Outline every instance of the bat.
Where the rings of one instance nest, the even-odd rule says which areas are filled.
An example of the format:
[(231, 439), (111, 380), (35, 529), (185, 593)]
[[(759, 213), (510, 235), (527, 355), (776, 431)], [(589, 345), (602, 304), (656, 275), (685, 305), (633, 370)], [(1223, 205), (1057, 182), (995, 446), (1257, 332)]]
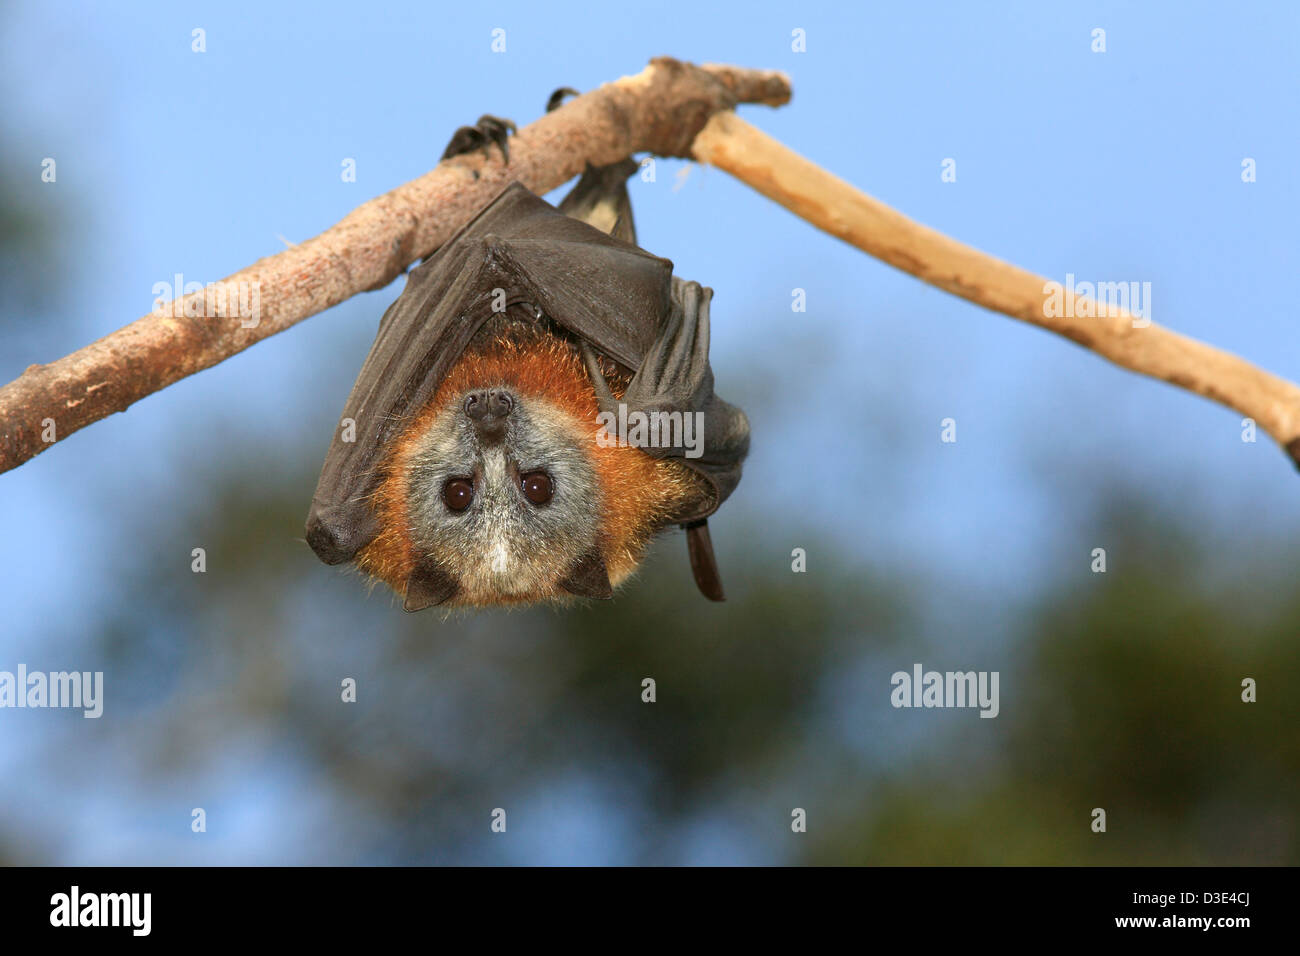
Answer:
[[(352, 563), (399, 594), (407, 611), (608, 598), (635, 571), (651, 538), (675, 525), (684, 528), (697, 587), (712, 601), (725, 599), (706, 522), (739, 483), (751, 429), (743, 411), (716, 396), (708, 356), (711, 289), (672, 275), (672, 262), (638, 248), (625, 181), (639, 165), (628, 160), (587, 170), (557, 209), (513, 181), (444, 245), (410, 272), (405, 289), (385, 312), (325, 458), (306, 524), (307, 543), (325, 564)], [(458, 129), (448, 153), (499, 145), (504, 155), (507, 121), (484, 116), (478, 126)]]

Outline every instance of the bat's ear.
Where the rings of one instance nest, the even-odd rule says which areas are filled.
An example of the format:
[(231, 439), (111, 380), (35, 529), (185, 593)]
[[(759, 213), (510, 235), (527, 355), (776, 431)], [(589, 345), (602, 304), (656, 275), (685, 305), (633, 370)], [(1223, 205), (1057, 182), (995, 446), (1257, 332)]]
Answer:
[(574, 566), (569, 573), (560, 583), (560, 587), (569, 593), (581, 597), (599, 599), (611, 599), (613, 593), (604, 559), (597, 547), (593, 546)]
[(695, 580), (701, 593), (711, 601), (722, 602), (725, 598), (706, 520), (701, 520), (683, 526), (686, 531), (689, 556)]
[(411, 612), (442, 604), (454, 595), (458, 587), (457, 581), (436, 562), (431, 560), (426, 560), (418, 564), (407, 580), (405, 592), (404, 610)]

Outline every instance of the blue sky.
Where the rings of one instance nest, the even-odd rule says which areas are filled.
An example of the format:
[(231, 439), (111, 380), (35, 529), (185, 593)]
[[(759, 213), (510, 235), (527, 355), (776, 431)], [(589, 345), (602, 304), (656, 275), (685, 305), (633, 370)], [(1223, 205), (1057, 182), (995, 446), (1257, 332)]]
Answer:
[[(786, 108), (746, 107), (742, 115), (814, 161), (925, 224), (1047, 277), (1151, 281), (1155, 321), (1237, 353), (1291, 380), (1300, 379), (1300, 339), (1288, 297), (1298, 270), (1300, 6), (1275, 3), (870, 4), (750, 3), (743, 5), (323, 4), (15, 4), (2, 37), (6, 156), (19, 175), (5, 184), (57, 224), (64, 270), (35, 313), (5, 316), (0, 369), (6, 380), (127, 323), (149, 310), (154, 284), (178, 273), (205, 283), (325, 229), (357, 205), (428, 170), (454, 128), (486, 111), (529, 123), (558, 85), (589, 89), (665, 55), (788, 71), (796, 93)], [(1242, 444), (1238, 415), (1178, 390), (1120, 371), (1068, 342), (946, 296), (824, 235), (720, 172), (666, 161), (655, 183), (632, 184), (641, 244), (715, 290), (713, 362), (721, 395), (750, 408), (756, 436), (741, 493), (715, 523), (715, 539), (742, 521), (815, 527), (879, 561), (990, 601), (1072, 572), (1094, 546), (1080, 492), (1126, 481), (1150, 492), (1152, 507), (1194, 513), (1225, 536), (1293, 536), (1300, 513), (1299, 477), (1271, 441)], [(74, 658), (115, 586), (113, 554), (138, 549), (135, 520), (158, 509), (183, 508), (196, 476), (221, 462), (226, 442), (323, 446), (393, 288), (363, 295), (87, 429), (0, 480), (4, 617), (0, 662), (54, 667)], [(0, 767), (45, 741), (0, 732)], [(81, 554), (75, 599), (61, 599), (54, 583)], [(959, 443), (939, 443), (939, 422), (957, 418)], [(58, 184), (40, 183), (40, 161), (57, 158)], [(791, 289), (807, 289), (808, 312), (791, 313)], [(1257, 161), (1258, 182), (1241, 182), (1242, 158)], [(340, 181), (340, 162), (356, 159), (357, 182)], [(206, 30), (207, 53), (191, 52), (193, 28)], [(490, 52), (495, 27), (506, 29), (507, 52)], [(812, 481), (797, 516), (783, 504)], [(957, 160), (957, 182), (940, 181), (945, 158)], [(807, 52), (791, 52), (793, 29), (806, 30)], [(1106, 30), (1106, 53), (1091, 52), (1091, 32)]]

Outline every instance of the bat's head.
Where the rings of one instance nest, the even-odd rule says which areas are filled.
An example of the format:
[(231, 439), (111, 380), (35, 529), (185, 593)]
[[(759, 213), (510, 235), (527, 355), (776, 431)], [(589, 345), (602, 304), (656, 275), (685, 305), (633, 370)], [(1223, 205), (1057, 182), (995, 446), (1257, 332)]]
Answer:
[(601, 580), (600, 515), (601, 489), (586, 437), (575, 418), (548, 396), (523, 390), (499, 376), (488, 376), (481, 387), (457, 388), (426, 429), (412, 436), (405, 468), (405, 501), (413, 548), (418, 554), (433, 557), (455, 580), (462, 599), (474, 603), (533, 599), (557, 583), (557, 573), (576, 567), (586, 554), (595, 554), (588, 580), (574, 584), (580, 593), (595, 597), (607, 596), (611, 586), (607, 576)]
[(382, 530), (358, 556), (358, 565), (402, 595), (409, 611), (435, 604), (483, 606), (585, 597), (604, 598), (634, 570), (650, 537), (704, 492), (702, 480), (680, 462), (655, 459), (636, 447), (599, 443), (595, 391), (576, 349), (566, 340), (532, 325), (504, 325), (467, 351), (451, 370), (430, 402), (404, 429), (387, 458), (375, 503)]

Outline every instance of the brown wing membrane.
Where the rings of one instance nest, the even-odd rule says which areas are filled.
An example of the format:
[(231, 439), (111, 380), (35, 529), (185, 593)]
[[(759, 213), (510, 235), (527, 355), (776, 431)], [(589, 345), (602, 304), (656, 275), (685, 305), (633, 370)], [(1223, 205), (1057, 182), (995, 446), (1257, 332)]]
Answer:
[(627, 413), (682, 412), (701, 413), (703, 446), (699, 457), (687, 457), (685, 447), (647, 446), (642, 450), (655, 457), (678, 457), (711, 480), (716, 497), (701, 504), (693, 513), (676, 515), (673, 520), (687, 524), (699, 521), (711, 515), (740, 482), (741, 464), (748, 451), (750, 430), (744, 411), (720, 399), (713, 391), (713, 377), (708, 358), (710, 335), (709, 306), (713, 290), (673, 276), (670, 309), (653, 344), (643, 356), (623, 397), (616, 401), (600, 377), (599, 366), (589, 349), (584, 349), (590, 375), (596, 383), (598, 402), (602, 410), (624, 421), (618, 405), (625, 405)]

